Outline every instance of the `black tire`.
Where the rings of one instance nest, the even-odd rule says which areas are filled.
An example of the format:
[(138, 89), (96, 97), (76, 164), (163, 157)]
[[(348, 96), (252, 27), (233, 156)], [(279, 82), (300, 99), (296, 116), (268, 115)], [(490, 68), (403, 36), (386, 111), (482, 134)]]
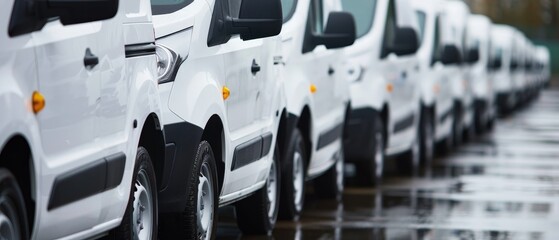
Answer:
[(372, 149), (371, 156), (367, 159), (362, 159), (356, 162), (356, 177), (358, 185), (370, 186), (374, 186), (381, 183), (384, 169), (384, 163), (386, 155), (385, 152), (385, 144), (386, 138), (384, 130), (385, 126), (380, 116), (376, 115), (373, 121), (374, 127), (372, 133), (373, 139), (370, 144), (372, 144), (371, 149)]
[[(120, 226), (112, 230), (109, 235), (109, 239), (119, 239), (134, 240), (139, 239), (140, 234), (147, 234), (149, 240), (158, 240), (158, 214), (157, 191), (157, 187), (155, 174), (149, 154), (145, 148), (139, 147), (137, 151), (133, 178), (131, 184), (131, 189), (128, 204)], [(146, 228), (143, 224), (142, 217), (151, 216), (151, 219), (144, 223), (151, 224), (151, 228)], [(145, 206), (140, 202), (136, 202), (136, 195), (137, 193), (139, 198), (145, 200), (144, 204), (151, 202), (151, 206)], [(151, 229), (151, 234), (148, 232), (146, 233), (141, 231), (149, 231)], [(137, 219), (133, 216), (140, 216), (140, 219)], [(146, 215), (141, 213), (147, 212)], [(137, 226), (137, 224), (141, 224), (141, 226)]]
[(452, 133), (453, 131), (452, 137), (453, 147), (457, 147), (461, 145), (463, 141), (463, 129), (464, 131), (463, 122), (463, 111), (462, 111), (459, 103), (456, 103), (454, 108), (453, 111), (453, 116)]
[[(285, 220), (297, 220), (300, 216), (304, 205), (305, 195), (305, 186), (306, 168), (305, 164), (308, 157), (302, 135), (299, 129), (296, 128), (291, 135), (287, 146), (287, 150), (281, 162), (281, 171), (282, 173), (281, 182), (280, 207), (279, 218)], [(296, 177), (298, 179), (302, 177), (303, 181), (295, 181)]]
[[(172, 216), (167, 216), (162, 224), (163, 228), (160, 229), (160, 235), (162, 239), (215, 239), (215, 235), (217, 223), (218, 196), (219, 198), (217, 173), (215, 160), (211, 145), (206, 141), (202, 141), (198, 146), (196, 155), (192, 162), (193, 165), (192, 172), (188, 173), (190, 178), (191, 183), (188, 190), (188, 200), (185, 209), (181, 212)], [(213, 201), (208, 202), (211, 213), (209, 217), (210, 222), (207, 226), (209, 230), (209, 236), (201, 236), (198, 231), (203, 231), (202, 227), (198, 223), (198, 203), (199, 199), (198, 192), (202, 171), (207, 172), (208, 176), (204, 176), (205, 183), (204, 186), (211, 187), (213, 194), (205, 194), (213, 197)]]
[[(259, 190), (249, 197), (235, 204), (237, 221), (238, 226), (244, 235), (271, 235), (277, 219), (279, 207), (281, 180), (281, 174), (279, 158), (279, 149), (276, 145), (273, 158), (273, 164), (270, 170), (270, 175), (266, 183), (263, 188)], [(274, 199), (270, 199), (269, 192), (275, 190)], [(276, 175), (272, 175), (273, 172)]]
[(433, 117), (430, 111), (423, 110), (421, 117), (419, 133), (420, 139), (420, 143), (419, 141), (420, 147), (419, 151), (420, 157), (420, 162), (425, 165), (429, 165), (433, 162), (435, 153), (435, 124), (433, 120)]
[(313, 181), (314, 185), (315, 193), (318, 197), (328, 199), (340, 199), (343, 193), (344, 187), (344, 168), (345, 160), (344, 162), (343, 143), (339, 152), (334, 156), (336, 161), (334, 165), (322, 175)]
[(486, 132), (487, 121), (486, 121), (484, 116), (486, 115), (485, 112), (486, 111), (485, 107), (479, 105), (482, 105), (480, 104), (475, 104), (477, 105), (474, 112), (474, 119), (475, 133), (479, 135), (480, 135)]
[(29, 229), (25, 204), (22, 192), (15, 178), (8, 169), (0, 169), (0, 215), (4, 215), (12, 226), (1, 226), (6, 235), (4, 235), (5, 239), (22, 239), (20, 240), (30, 239), (29, 233)]
[(420, 139), (416, 138), (412, 144), (411, 149), (407, 151), (403, 154), (397, 157), (397, 163), (398, 172), (407, 176), (412, 176), (417, 175), (419, 170), (420, 152)]

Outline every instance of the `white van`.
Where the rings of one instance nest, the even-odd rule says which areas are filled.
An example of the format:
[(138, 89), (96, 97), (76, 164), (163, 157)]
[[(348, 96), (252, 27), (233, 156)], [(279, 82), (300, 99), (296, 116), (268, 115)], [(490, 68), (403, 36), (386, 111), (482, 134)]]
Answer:
[(471, 84), (471, 88), (474, 100), (474, 123), (476, 132), (479, 134), (483, 133), (492, 126), (496, 116), (495, 112), (494, 103), (495, 95), (493, 89), (493, 83), (490, 78), (488, 70), (488, 66), (490, 55), (491, 28), (492, 24), (488, 17), (481, 15), (472, 15), (468, 18), (465, 52), (465, 65), (466, 77)]
[(505, 114), (510, 113), (516, 104), (516, 98), (514, 82), (513, 83), (511, 66), (513, 57), (514, 38), (515, 32), (514, 28), (507, 25), (495, 24), (491, 29), (491, 39), (490, 56), (491, 60), (489, 65), (491, 78), (496, 96), (497, 109), (500, 114)]
[(47, 1), (34, 1), (32, 6), (26, 1), (7, 0), (0, 9), (0, 42), (0, 74), (3, 78), (0, 90), (0, 109), (4, 114), (0, 119), (0, 169), (1, 221), (2, 237), (8, 239), (82, 239), (98, 237), (108, 232), (114, 239), (157, 239), (158, 227), (158, 206), (157, 189), (160, 179), (159, 171), (164, 159), (164, 140), (160, 121), (160, 101), (157, 93), (155, 48), (149, 1), (128, 1), (108, 0), (88, 1), (68, 0), (58, 6)]
[(548, 48), (544, 46), (536, 46), (536, 65), (537, 63), (536, 70), (538, 75), (539, 81), (539, 87), (542, 88), (548, 85), (551, 77), (550, 55), (550, 52)]
[(434, 153), (434, 143), (439, 143), (437, 147), (441, 148), (439, 152), (444, 153), (452, 148), (452, 129), (453, 119), (452, 115), (454, 99), (452, 93), (452, 77), (448, 69), (459, 63), (457, 59), (450, 61), (442, 58), (444, 50), (451, 47), (444, 44), (441, 26), (442, 0), (427, 0), (423, 1), (413, 1), (412, 3), (419, 21), (421, 45), (417, 53), (419, 58), (421, 75), (419, 83), (421, 93), (422, 119), (420, 125), (421, 134), (425, 140), (421, 146), (423, 162), (432, 161)]
[(284, 154), (282, 160), (282, 191), (280, 205), (280, 217), (286, 219), (298, 219), (303, 208), (305, 191), (305, 180), (314, 179), (314, 191), (319, 197), (335, 198), (343, 191), (343, 157), (342, 136), (350, 105), (348, 84), (343, 75), (342, 52), (338, 49), (352, 44), (355, 40), (355, 21), (350, 13), (341, 12), (340, 0), (282, 0), (284, 25), (281, 32), (283, 52), (281, 61), (285, 66), (284, 80), (287, 103), (288, 124), (283, 142), (279, 144)]
[(166, 149), (167, 157), (161, 172), (163, 178), (159, 188), (161, 231), (162, 238), (175, 239), (213, 239), (216, 233), (217, 208), (235, 203), (238, 226), (246, 234), (268, 234), (273, 229), (278, 211), (280, 172), (278, 143), (287, 119), (284, 85), (282, 81), (281, 44), (279, 37), (271, 37), (279, 34), (282, 27), (282, 12), (280, 0), (210, 0), (206, 1), (180, 0), (171, 2), (164, 0), (151, 0), (159, 63), (159, 95), (164, 104), (162, 121), (165, 128)]
[[(453, 140), (455, 146), (460, 145), (464, 138), (471, 136), (473, 132), (473, 115), (474, 104), (472, 90), (472, 83), (467, 79), (466, 72), (463, 66), (458, 64), (449, 68), (452, 78), (454, 102), (453, 113)], [(442, 26), (443, 30), (444, 42), (458, 47), (458, 54), (463, 63), (465, 59), (465, 43), (467, 32), (467, 21), (470, 14), (469, 8), (463, 1), (457, 0), (446, 0), (443, 5), (444, 10), (441, 19)]]
[(515, 107), (522, 106), (526, 101), (525, 91), (527, 87), (527, 75), (525, 70), (526, 54), (526, 40), (524, 34), (515, 28), (513, 38), (512, 56), (510, 71), (511, 69), (511, 76), (514, 88), (514, 92), (516, 100), (515, 103)]
[[(347, 79), (350, 83), (351, 109), (350, 119), (348, 125), (348, 138), (345, 144), (346, 160), (356, 164), (356, 173), (360, 183), (365, 184), (372, 184), (382, 176), (385, 155), (397, 155), (408, 152), (412, 154), (401, 158), (399, 170), (407, 172), (411, 172), (418, 163), (419, 149), (418, 125), (421, 118), (419, 78), (419, 59), (415, 54), (419, 47), (417, 19), (410, 5), (410, 1), (404, 0), (370, 0), (366, 1), (342, 0), (343, 9), (355, 15), (357, 28), (357, 39), (353, 46), (346, 48), (345, 57), (348, 62)], [(371, 9), (374, 11), (361, 11), (364, 9)]]

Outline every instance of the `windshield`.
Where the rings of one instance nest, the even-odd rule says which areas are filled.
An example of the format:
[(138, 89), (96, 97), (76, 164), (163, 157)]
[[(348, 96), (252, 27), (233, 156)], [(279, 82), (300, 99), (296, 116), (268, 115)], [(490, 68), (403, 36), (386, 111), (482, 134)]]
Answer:
[(358, 38), (363, 36), (369, 32), (372, 26), (375, 14), (376, 0), (343, 0), (342, 3), (343, 10), (352, 13), (355, 19), (357, 31), (357, 36)]
[(166, 14), (174, 12), (179, 10), (183, 8), (193, 2), (195, 0), (151, 0), (152, 12), (155, 15)]

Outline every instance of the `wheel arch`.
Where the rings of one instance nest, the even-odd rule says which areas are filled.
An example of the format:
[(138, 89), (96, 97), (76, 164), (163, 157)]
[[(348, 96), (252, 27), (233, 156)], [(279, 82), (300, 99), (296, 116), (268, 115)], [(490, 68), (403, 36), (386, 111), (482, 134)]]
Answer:
[(383, 122), (384, 126), (383, 125), (385, 140), (385, 146), (388, 146), (389, 140), (390, 135), (388, 134), (389, 132), (389, 128), (390, 124), (389, 119), (390, 121), (390, 111), (389, 107), (387, 103), (384, 103), (382, 109), (380, 113), (380, 116)]
[(203, 130), (201, 141), (207, 141), (211, 145), (214, 156), (218, 174), (218, 182), (219, 192), (222, 189), (224, 180), (225, 170), (224, 151), (225, 153), (224, 132), (224, 128), (223, 123), (221, 119), (218, 115), (212, 115), (207, 122)]
[(301, 112), (299, 119), (297, 123), (297, 127), (301, 132), (303, 136), (304, 141), (306, 150), (307, 150), (307, 159), (305, 159), (305, 163), (307, 167), (309, 163), (312, 158), (312, 145), (313, 147), (312, 140), (312, 117), (310, 109), (311, 108), (307, 105), (306, 105)]
[[(36, 208), (35, 199), (36, 199), (35, 192), (35, 175), (33, 163), (32, 152), (30, 145), (26, 138), (21, 135), (17, 134), (12, 136), (1, 149), (0, 156), (0, 167), (8, 169), (15, 177), (20, 187), (25, 200), (25, 204), (27, 211), (27, 216), (29, 231), (31, 233), (33, 232)], [(25, 159), (22, 161), (17, 159)]]
[(138, 146), (143, 147), (147, 150), (150, 156), (156, 174), (156, 178), (159, 186), (164, 183), (161, 180), (163, 176), (163, 172), (165, 160), (165, 141), (164, 134), (162, 130), (161, 125), (159, 118), (156, 113), (150, 113), (145, 120), (140, 137), (140, 140)]

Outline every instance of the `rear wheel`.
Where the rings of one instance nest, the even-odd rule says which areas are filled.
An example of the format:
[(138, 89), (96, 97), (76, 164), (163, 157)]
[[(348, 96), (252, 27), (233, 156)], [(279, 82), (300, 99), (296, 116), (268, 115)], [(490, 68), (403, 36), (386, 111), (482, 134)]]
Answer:
[(196, 156), (193, 161), (193, 166), (192, 171), (189, 175), (188, 201), (185, 209), (181, 212), (167, 217), (160, 232), (162, 239), (214, 239), (217, 221), (218, 193), (218, 181), (214, 155), (210, 144), (206, 141), (202, 141), (198, 146)]
[(120, 226), (111, 231), (110, 235), (114, 239), (154, 240), (159, 239), (157, 238), (158, 228), (158, 221), (156, 181), (155, 174), (149, 154), (145, 148), (139, 147), (137, 151), (135, 167), (130, 196), (127, 208)]
[(9, 239), (20, 240), (29, 239), (29, 234), (25, 204), (22, 192), (15, 178), (8, 169), (0, 169), (0, 239)]
[(279, 216), (281, 219), (292, 220), (298, 219), (304, 206), (305, 180), (305, 161), (307, 158), (307, 153), (305, 149), (305, 145), (300, 130), (296, 128), (291, 135), (290, 141), (289, 141), (285, 157), (282, 163), (281, 191), (280, 210)]
[(322, 198), (326, 198), (331, 199), (340, 198), (343, 193), (344, 185), (344, 163), (343, 148), (337, 153), (336, 153), (334, 157), (336, 162), (328, 171), (321, 176), (314, 180), (314, 186), (316, 195)]
[(373, 151), (370, 154), (370, 158), (366, 159), (362, 159), (356, 163), (356, 175), (358, 183), (368, 186), (372, 186), (379, 183), (382, 179), (383, 175), (383, 170), (385, 158), (385, 145), (384, 124), (382, 120), (378, 115), (373, 119), (374, 123), (373, 132), (371, 133), (373, 137), (373, 141), (371, 141)]
[(241, 201), (236, 204), (236, 209), (237, 223), (239, 227), (244, 234), (262, 234), (271, 235), (273, 229), (277, 220), (279, 205), (280, 175), (279, 152), (278, 148), (276, 147), (268, 178), (264, 187), (256, 192), (251, 196)]

